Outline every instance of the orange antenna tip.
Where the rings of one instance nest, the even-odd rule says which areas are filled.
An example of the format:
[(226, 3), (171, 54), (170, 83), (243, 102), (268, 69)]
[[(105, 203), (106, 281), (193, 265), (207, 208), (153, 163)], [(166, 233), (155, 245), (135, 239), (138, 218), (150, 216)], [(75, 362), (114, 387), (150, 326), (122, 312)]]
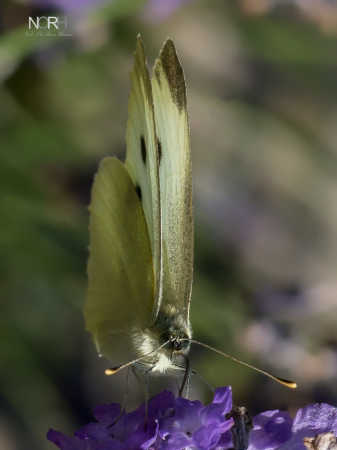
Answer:
[(105, 375), (109, 376), (112, 375), (113, 375), (119, 371), (120, 367), (119, 365), (119, 367), (106, 369), (105, 371)]
[(171, 340), (168, 340), (155, 349), (135, 359), (116, 367), (107, 369), (105, 371), (105, 375), (109, 376), (114, 374), (125, 368), (133, 365), (141, 361), (150, 355), (157, 352), (162, 348), (167, 345), (170, 341)]
[(289, 380), (284, 379), (277, 377), (277, 381), (281, 384), (287, 387), (292, 389), (296, 389), (298, 387), (297, 383)]
[(189, 342), (193, 344), (193, 343), (201, 346), (221, 355), (222, 356), (231, 360), (239, 364), (247, 367), (270, 378), (284, 386), (293, 389), (297, 388), (297, 384), (295, 382), (291, 381), (278, 377), (274, 376), (274, 375), (251, 364), (245, 362), (231, 355), (221, 351), (209, 345), (199, 341), (192, 339), (188, 339)]

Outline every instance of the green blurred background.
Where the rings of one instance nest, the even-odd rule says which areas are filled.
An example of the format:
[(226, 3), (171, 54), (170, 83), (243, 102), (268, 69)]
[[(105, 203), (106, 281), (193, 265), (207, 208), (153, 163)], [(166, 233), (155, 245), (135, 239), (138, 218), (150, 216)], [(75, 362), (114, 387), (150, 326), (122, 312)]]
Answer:
[[(308, 402), (321, 401), (337, 404), (337, 328), (337, 5), (332, 1), (289, 2), (262, 0), (223, 1), (165, 0), (135, 1), (69, 0), (1, 1), (0, 9), (0, 250), (1, 315), (0, 366), (0, 449), (53, 449), (44, 437), (49, 427), (70, 433), (91, 419), (91, 408), (96, 404), (121, 400), (125, 375), (103, 376), (109, 362), (99, 360), (83, 322), (82, 307), (85, 296), (88, 237), (88, 208), (92, 179), (100, 159), (106, 155), (124, 156), (129, 78), (137, 33), (141, 31), (151, 65), (167, 35), (174, 39), (187, 78), (193, 161), (196, 256), (192, 316), (195, 337), (282, 376), (297, 380), (300, 388), (292, 392), (253, 372), (195, 347), (191, 353), (191, 363), (212, 386), (232, 385), (236, 404), (247, 406), (253, 415), (266, 409), (285, 408), (292, 411)], [(68, 36), (28, 33), (28, 17), (54, 15), (66, 17)], [(192, 398), (209, 399), (211, 394), (197, 378), (192, 383)], [(130, 407), (142, 400), (136, 381), (132, 378)], [(116, 352), (116, 364), (124, 358)]]

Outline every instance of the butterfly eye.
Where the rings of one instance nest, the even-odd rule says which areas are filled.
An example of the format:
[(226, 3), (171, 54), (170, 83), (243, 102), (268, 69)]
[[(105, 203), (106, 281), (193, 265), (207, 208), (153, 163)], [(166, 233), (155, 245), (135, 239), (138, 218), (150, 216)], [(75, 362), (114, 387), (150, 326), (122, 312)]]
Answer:
[(173, 350), (179, 352), (189, 348), (190, 344), (187, 335), (182, 335), (178, 336), (171, 336), (170, 343)]
[(174, 350), (178, 351), (182, 349), (182, 345), (183, 343), (177, 340), (176, 340), (174, 341), (173, 342), (173, 346)]

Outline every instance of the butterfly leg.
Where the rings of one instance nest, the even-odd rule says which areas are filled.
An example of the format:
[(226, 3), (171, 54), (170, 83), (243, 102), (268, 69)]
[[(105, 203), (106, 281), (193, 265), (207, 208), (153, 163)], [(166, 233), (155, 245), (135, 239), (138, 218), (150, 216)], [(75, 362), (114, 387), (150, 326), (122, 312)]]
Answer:
[(127, 369), (126, 377), (124, 394), (123, 395), (121, 411), (120, 412), (116, 418), (110, 426), (111, 427), (115, 425), (121, 418), (126, 412), (126, 408), (129, 392), (129, 366)]
[[(191, 380), (192, 376), (197, 376), (202, 383), (206, 385), (206, 387), (210, 390), (213, 395), (215, 391), (215, 390), (214, 386), (209, 383), (196, 369), (192, 369), (191, 367), (190, 372), (189, 382)], [(186, 367), (187, 366), (183, 367), (177, 364), (174, 365), (174, 366), (177, 370), (186, 372)]]
[(141, 373), (143, 376), (142, 378), (134, 365), (133, 367), (132, 365), (132, 370), (135, 376), (141, 385), (142, 385), (144, 393), (145, 416), (145, 428), (147, 427), (148, 417), (148, 412), (149, 392), (149, 377), (153, 369), (153, 366)]
[(130, 372), (129, 369), (130, 369), (128, 366), (127, 370), (125, 382), (125, 388), (123, 396), (122, 405), (122, 412), (126, 412), (126, 407), (128, 399), (129, 393), (129, 376)]
[(212, 385), (198, 372), (194, 369), (192, 371), (192, 375), (196, 375), (202, 383), (206, 385), (207, 387), (212, 393), (213, 394), (215, 393), (215, 389), (213, 385)]
[(184, 392), (185, 386), (186, 388), (186, 396), (188, 399), (189, 393), (189, 386), (191, 371), (189, 358), (185, 355), (184, 356), (185, 362), (185, 366), (184, 375), (181, 386), (178, 393), (179, 397), (182, 397)]

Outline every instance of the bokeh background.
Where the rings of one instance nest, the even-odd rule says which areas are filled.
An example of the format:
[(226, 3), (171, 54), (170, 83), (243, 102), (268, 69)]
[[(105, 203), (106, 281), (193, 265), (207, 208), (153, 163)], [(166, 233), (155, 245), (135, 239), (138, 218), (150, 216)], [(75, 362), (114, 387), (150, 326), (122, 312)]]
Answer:
[[(129, 84), (136, 34), (141, 31), (151, 65), (167, 35), (174, 39), (187, 78), (193, 161), (196, 254), (192, 314), (195, 337), (282, 376), (297, 380), (300, 389), (292, 392), (253, 372), (196, 347), (191, 352), (191, 363), (212, 386), (232, 385), (236, 404), (247, 406), (252, 415), (267, 409), (283, 408), (292, 411), (308, 402), (321, 401), (337, 404), (337, 336), (337, 18), (337, 2), (320, 0), (291, 1), (253, 0), (232, 1), (180, 0), (50, 0), (0, 1), (0, 252), (1, 314), (0, 321), (0, 449), (49, 450), (56, 447), (46, 441), (45, 434), (50, 427), (70, 433), (91, 419), (91, 408), (96, 404), (121, 400), (125, 375), (103, 376), (109, 362), (99, 360), (83, 322), (82, 307), (85, 298), (88, 237), (88, 207), (93, 176), (101, 157), (113, 154), (123, 158)], [(56, 15), (67, 19), (66, 36), (28, 32), (28, 17)], [(207, 400), (212, 395), (198, 378), (192, 381), (192, 397)], [(131, 406), (142, 400), (133, 378), (129, 401)], [(123, 359), (116, 349), (116, 364)]]

